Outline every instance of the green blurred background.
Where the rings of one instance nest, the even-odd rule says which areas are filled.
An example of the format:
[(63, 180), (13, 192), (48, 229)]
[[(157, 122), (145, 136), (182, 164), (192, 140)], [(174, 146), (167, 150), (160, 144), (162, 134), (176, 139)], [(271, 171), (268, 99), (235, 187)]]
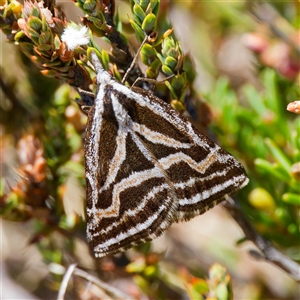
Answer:
[[(96, 261), (90, 253), (85, 240), (85, 225), (84, 216), (85, 186), (82, 143), (86, 119), (74, 101), (77, 94), (67, 85), (56, 80), (43, 77), (30, 61), (20, 52), (17, 45), (7, 43), (5, 36), (1, 33), (1, 76), (5, 84), (6, 92), (1, 91), (1, 203), (2, 207), (1, 232), (2, 254), (1, 261), (3, 289), (7, 286), (12, 294), (3, 294), (3, 299), (55, 299), (65, 271), (71, 263), (78, 263), (80, 267), (127, 293), (133, 299), (184, 299), (208, 296), (201, 288), (202, 281), (207, 280), (209, 267), (217, 262), (226, 268), (231, 277), (234, 299), (299, 299), (299, 286), (283, 271), (267, 263), (250, 257), (248, 251), (256, 247), (243, 239), (243, 233), (223, 208), (218, 207), (187, 223), (174, 225), (161, 237), (153, 242), (119, 256)], [(283, 253), (295, 261), (300, 262), (299, 234), (300, 144), (300, 117), (286, 110), (288, 103), (299, 99), (300, 40), (299, 35), (299, 1), (263, 2), (240, 1), (161, 1), (162, 18), (166, 17), (172, 26), (185, 54), (190, 53), (197, 75), (193, 86), (199, 94), (199, 102), (194, 102), (194, 109), (199, 116), (195, 126), (209, 125), (209, 134), (218, 140), (221, 146), (238, 158), (247, 170), (251, 183), (236, 196), (243, 210), (259, 233), (268, 239)], [(72, 280), (66, 299), (105, 299), (94, 286), (87, 290), (87, 282), (78, 277)], [(83, 13), (71, 2), (58, 1), (68, 18), (76, 22)], [(127, 1), (116, 1), (116, 7), (124, 23), (131, 12)], [(136, 50), (137, 46), (134, 34), (123, 32)], [(109, 49), (108, 45), (102, 42), (102, 47)]]

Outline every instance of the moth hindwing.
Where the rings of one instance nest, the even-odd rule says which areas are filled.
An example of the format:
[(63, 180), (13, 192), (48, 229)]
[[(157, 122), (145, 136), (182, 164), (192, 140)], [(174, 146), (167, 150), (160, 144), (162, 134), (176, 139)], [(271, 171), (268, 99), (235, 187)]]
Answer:
[(248, 180), (243, 168), (236, 159), (202, 134), (169, 105), (150, 93), (138, 88), (129, 88), (113, 79), (103, 68), (96, 55), (92, 53), (92, 61), (97, 73), (98, 89), (94, 104), (89, 111), (85, 142), (85, 153), (87, 196), (87, 237), (95, 256), (99, 257), (119, 252), (141, 243), (152, 240), (162, 234), (173, 222), (184, 221), (203, 213), (246, 185)]

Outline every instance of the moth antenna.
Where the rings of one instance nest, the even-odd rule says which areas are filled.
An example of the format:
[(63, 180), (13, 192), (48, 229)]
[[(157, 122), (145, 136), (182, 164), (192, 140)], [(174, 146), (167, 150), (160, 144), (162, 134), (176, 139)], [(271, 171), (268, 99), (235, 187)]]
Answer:
[(143, 81), (149, 82), (155, 84), (160, 84), (165, 82), (166, 81), (167, 81), (175, 76), (175, 74), (172, 75), (167, 77), (163, 79), (158, 81), (158, 80), (150, 78), (142, 77), (138, 77), (132, 85), (131, 87), (134, 87), (138, 82)]
[(121, 82), (123, 84), (124, 84), (129, 74), (133, 68), (138, 58), (138, 56), (143, 46), (146, 42), (148, 38), (148, 36), (147, 34), (140, 46), (134, 57), (130, 66), (127, 70)]

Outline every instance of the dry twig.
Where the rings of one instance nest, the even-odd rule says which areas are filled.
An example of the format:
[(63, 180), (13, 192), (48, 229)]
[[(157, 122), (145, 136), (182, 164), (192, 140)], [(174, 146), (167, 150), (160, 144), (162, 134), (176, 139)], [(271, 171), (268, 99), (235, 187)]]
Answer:
[(76, 267), (77, 264), (71, 264), (65, 274), (62, 282), (60, 288), (57, 299), (59, 300), (63, 300), (65, 295), (68, 284), (69, 281), (72, 275), (73, 274), (83, 278), (87, 280), (87, 281), (96, 285), (102, 289), (106, 291), (112, 295), (117, 299), (131, 299), (129, 298), (131, 297), (110, 285), (100, 280), (96, 277)]
[[(245, 235), (248, 240), (253, 242), (261, 252), (260, 258), (275, 265), (283, 270), (287, 273), (294, 279), (298, 282), (300, 282), (300, 268), (299, 264), (289, 258), (273, 247), (271, 243), (258, 234), (252, 225), (247, 219), (243, 212), (232, 198), (229, 198), (226, 203), (223, 203), (223, 206), (229, 213), (242, 229)], [(254, 257), (258, 258), (257, 252)]]

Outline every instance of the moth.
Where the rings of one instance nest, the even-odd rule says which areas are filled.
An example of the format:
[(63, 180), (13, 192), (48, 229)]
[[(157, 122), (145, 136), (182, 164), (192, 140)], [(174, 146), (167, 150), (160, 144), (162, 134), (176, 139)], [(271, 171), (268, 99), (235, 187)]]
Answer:
[(244, 169), (236, 159), (201, 133), (196, 128), (169, 105), (149, 92), (139, 88), (130, 88), (116, 81), (102, 66), (96, 54), (92, 52), (91, 57), (97, 76), (98, 89), (94, 105), (89, 109), (85, 143), (85, 158), (87, 201), (87, 239), (95, 256), (99, 257), (120, 252), (134, 246), (154, 239), (159, 236), (174, 222), (186, 221), (205, 212), (245, 186), (249, 182)]

